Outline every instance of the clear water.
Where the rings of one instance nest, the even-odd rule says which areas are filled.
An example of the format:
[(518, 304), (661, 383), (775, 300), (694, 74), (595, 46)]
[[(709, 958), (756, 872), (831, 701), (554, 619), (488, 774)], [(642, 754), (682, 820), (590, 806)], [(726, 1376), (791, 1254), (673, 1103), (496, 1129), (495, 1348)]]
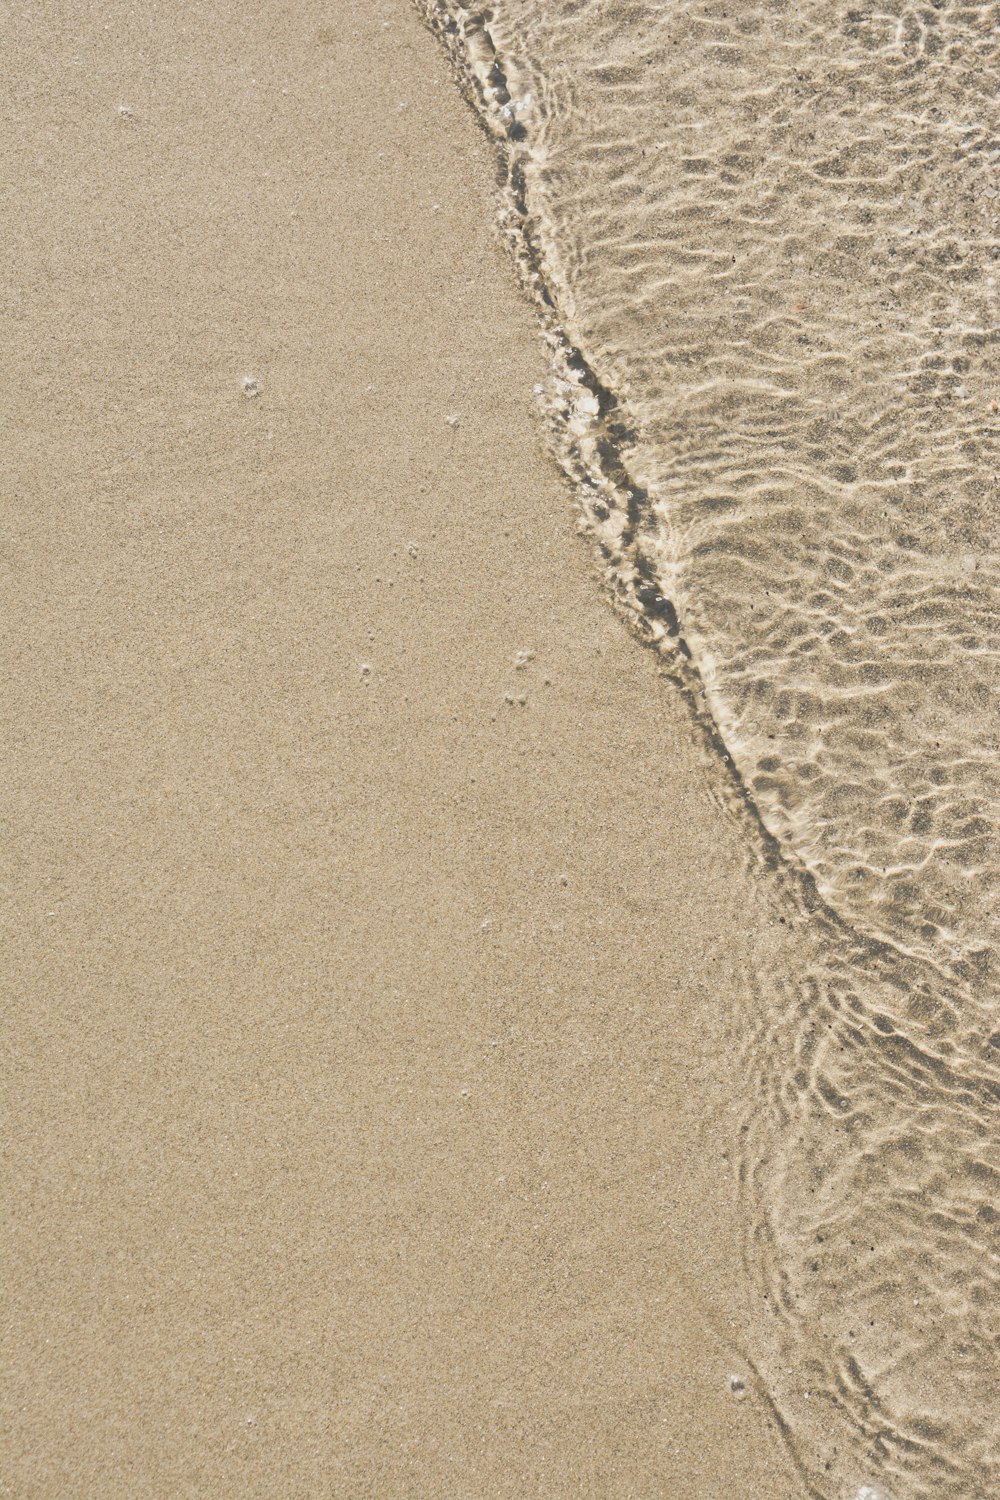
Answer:
[(554, 440), (621, 606), (668, 662), (713, 739), (788, 909), (807, 927), (810, 961), (799, 974), (759, 972), (747, 1001), (741, 1174), (751, 1232), (747, 1252), (768, 1311), (754, 1361), (812, 1494), (991, 1497), (1000, 1494), (1000, 1009), (998, 1002), (1000, 827), (1000, 479), (1000, 6), (988, 5), (709, 0), (500, 0), (483, 11), (435, 0), (424, 5), (501, 149), (502, 218), (537, 306), (554, 365), (546, 398)]

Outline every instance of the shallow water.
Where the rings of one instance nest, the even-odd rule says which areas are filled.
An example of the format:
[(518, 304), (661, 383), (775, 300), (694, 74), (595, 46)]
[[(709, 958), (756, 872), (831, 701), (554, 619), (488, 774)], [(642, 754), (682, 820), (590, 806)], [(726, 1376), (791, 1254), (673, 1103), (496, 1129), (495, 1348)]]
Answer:
[(808, 931), (803, 972), (756, 974), (743, 1023), (747, 1059), (741, 1170), (751, 1231), (747, 1251), (768, 1315), (753, 1362), (813, 1494), (984, 1497), (999, 1494), (1000, 1265), (997, 1238), (1000, 1132), (998, 682), (1000, 678), (1000, 362), (997, 321), (1000, 268), (1000, 6), (932, 3), (657, 3), (653, 0), (502, 0), (478, 12), (451, 2), (425, 5), (502, 150), (502, 219), (540, 313), (554, 368), (544, 399), (558, 456), (574, 482), (616, 598), (671, 665), (726, 764), (783, 902)]

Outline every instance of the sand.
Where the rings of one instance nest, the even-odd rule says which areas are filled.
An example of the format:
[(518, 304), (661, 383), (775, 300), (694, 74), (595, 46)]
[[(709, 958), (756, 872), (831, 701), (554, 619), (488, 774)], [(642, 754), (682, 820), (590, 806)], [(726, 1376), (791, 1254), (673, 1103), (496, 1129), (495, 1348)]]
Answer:
[(794, 1497), (800, 1493), (765, 1400), (739, 1353), (750, 1307), (726, 1150), (727, 1016), (771, 915), (682, 704), (607, 604), (533, 410), (545, 356), (494, 226), (493, 157), (432, 39), (404, 0), (376, 6), (61, 8), (7, 18), (7, 50), (16, 83), (0, 152), (9, 198), (3, 238), (8, 341), (4, 487), (7, 873), (13, 878), (7, 937), (3, 1494), (25, 1497), (601, 1495)]

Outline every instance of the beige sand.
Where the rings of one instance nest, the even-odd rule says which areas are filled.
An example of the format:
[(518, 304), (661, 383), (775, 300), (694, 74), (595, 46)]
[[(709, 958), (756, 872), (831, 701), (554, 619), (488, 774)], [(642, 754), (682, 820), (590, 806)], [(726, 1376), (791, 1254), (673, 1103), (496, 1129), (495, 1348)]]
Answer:
[(544, 452), (531, 407), (543, 353), (493, 229), (492, 153), (405, 0), (386, 0), (370, 15), (352, 6), (57, 7), (7, 18), (16, 103), (2, 142), (9, 353), (3, 471), (11, 626), (4, 652), (14, 700), (5, 757), (15, 897), (8, 940), (4, 1494), (18, 1497), (433, 1496), (793, 1496), (800, 1492), (759, 1392), (737, 1403), (726, 1386), (747, 1312), (726, 1161), (724, 1018), (766, 910), (677, 699), (602, 600), (565, 489)]

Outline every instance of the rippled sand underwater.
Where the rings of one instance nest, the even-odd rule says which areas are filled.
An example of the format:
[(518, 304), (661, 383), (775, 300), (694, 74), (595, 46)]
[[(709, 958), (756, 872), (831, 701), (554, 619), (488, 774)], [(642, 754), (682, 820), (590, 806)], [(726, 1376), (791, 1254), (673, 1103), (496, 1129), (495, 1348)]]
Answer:
[(741, 1174), (751, 1232), (747, 1253), (769, 1315), (756, 1360), (760, 1391), (780, 1416), (809, 1493), (831, 1497), (1000, 1496), (1000, 1018), (998, 1012), (1000, 769), (997, 706), (1000, 677), (1000, 365), (997, 312), (1000, 271), (1000, 5), (687, 2), (668, 0), (501, 0), (483, 10), (429, 0), (424, 5), (501, 147), (505, 224), (552, 349), (551, 428), (620, 604), (664, 656), (713, 737), (790, 918), (805, 925), (810, 963), (800, 974), (760, 972), (747, 999)]

